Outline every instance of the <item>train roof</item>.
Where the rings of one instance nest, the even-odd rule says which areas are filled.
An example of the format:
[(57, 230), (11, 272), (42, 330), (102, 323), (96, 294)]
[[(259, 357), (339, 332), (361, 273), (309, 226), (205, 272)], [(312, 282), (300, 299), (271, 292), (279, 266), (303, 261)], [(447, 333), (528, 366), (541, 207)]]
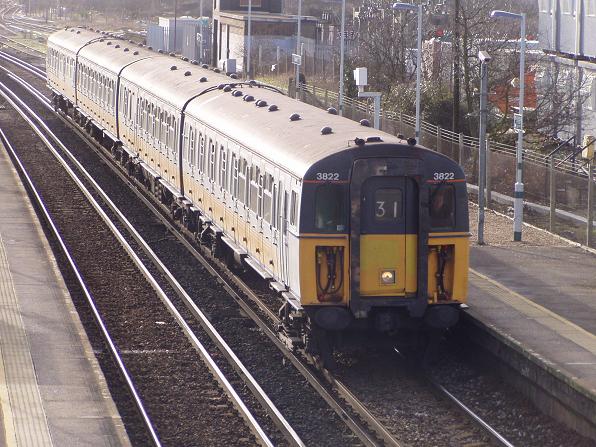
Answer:
[(119, 39), (115, 39), (108, 36), (106, 37), (99, 35), (100, 39), (86, 45), (79, 51), (79, 56), (103, 67), (117, 75), (123, 68), (131, 63), (144, 59), (155, 57), (155, 53), (149, 50), (144, 49), (136, 44)]
[[(160, 98), (171, 105), (180, 109), (194, 96), (208, 89), (234, 80), (226, 76), (171, 56), (158, 55), (150, 59), (145, 59), (130, 65), (123, 70), (122, 78), (139, 86), (143, 89)], [(202, 77), (207, 80), (201, 82)]]
[[(324, 110), (289, 97), (264, 86), (251, 86), (222, 74), (170, 56), (157, 53), (112, 36), (78, 28), (60, 30), (50, 36), (50, 41), (75, 52), (81, 49), (80, 55), (116, 73), (122, 69), (122, 78), (135, 84), (173, 106), (180, 109), (188, 103), (186, 112), (270, 161), (282, 166), (297, 177), (302, 178), (313, 164), (333, 154), (354, 146), (355, 138), (381, 137), (383, 143), (406, 144), (401, 140), (390, 134), (368, 127), (346, 118), (331, 114)], [(242, 97), (216, 88), (220, 84), (236, 84), (235, 89), (242, 91)], [(256, 100), (267, 101), (268, 107), (256, 107)], [(245, 101), (243, 95), (252, 95), (255, 101)], [(290, 116), (298, 113), (300, 119), (291, 121)], [(277, 111), (268, 111), (271, 104), (277, 105)], [(330, 127), (331, 133), (321, 131), (326, 127)], [(204, 76), (207, 82), (199, 82)], [(374, 143), (366, 145), (373, 147)]]
[[(220, 129), (235, 140), (269, 160), (281, 165), (301, 179), (313, 164), (335, 153), (353, 146), (356, 138), (366, 139), (372, 136), (378, 136), (386, 143), (406, 144), (406, 142), (390, 134), (365, 126), (346, 118), (331, 114), (324, 110), (262, 87), (251, 87), (245, 85), (237, 87), (244, 94), (237, 97), (219, 90), (209, 92), (192, 100), (187, 109), (189, 115), (195, 116), (213, 128)], [(276, 104), (278, 111), (269, 111), (268, 107), (256, 107), (256, 100), (264, 100), (269, 105)], [(244, 95), (254, 96), (254, 101), (248, 102), (242, 99)], [(322, 134), (323, 127), (331, 127), (331, 134)], [(293, 121), (289, 117), (294, 114), (300, 115), (300, 119)]]
[(52, 33), (48, 38), (48, 43), (59, 46), (73, 53), (75, 53), (82, 47), (94, 40), (99, 39), (103, 35), (92, 31), (81, 28), (66, 28)]

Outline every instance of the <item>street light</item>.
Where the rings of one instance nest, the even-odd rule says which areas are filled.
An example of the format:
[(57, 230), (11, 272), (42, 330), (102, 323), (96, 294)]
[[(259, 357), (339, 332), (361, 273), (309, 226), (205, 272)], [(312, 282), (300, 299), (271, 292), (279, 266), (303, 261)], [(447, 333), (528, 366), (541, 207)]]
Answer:
[(481, 84), (480, 109), (479, 132), (479, 158), (478, 195), (478, 221), (477, 240), (479, 245), (484, 245), (484, 232), (485, 216), (484, 212), (485, 204), (486, 165), (486, 137), (487, 115), (488, 65), (492, 57), (485, 51), (479, 51), (478, 56), (481, 62)]
[(420, 118), (421, 85), (421, 76), (422, 54), (422, 4), (416, 5), (400, 2), (392, 4), (392, 9), (398, 11), (417, 11), (418, 17), (417, 55), (416, 104), (416, 120), (415, 137), (419, 142), (421, 125)]
[(524, 103), (525, 73), (526, 23), (526, 13), (521, 14), (498, 10), (493, 10), (490, 14), (490, 18), (503, 18), (521, 20), (520, 53), (519, 98), (519, 113), (514, 122), (514, 127), (518, 134), (516, 153), (516, 181), (514, 189), (514, 241), (522, 241), (523, 208), (524, 188), (522, 174), (523, 176), (523, 125)]
[(252, 12), (252, 0), (248, 0), (248, 28), (247, 51), (247, 63), (246, 72), (247, 78), (250, 78), (250, 73), (251, 51), (251, 34)]
[(297, 62), (296, 60), (295, 85), (295, 95), (296, 99), (299, 99), (299, 93), (300, 83), (299, 79), (300, 73), (301, 55), (302, 57), (301, 48), (301, 36), (302, 6), (302, 0), (298, 0), (298, 12), (297, 35), (297, 44), (296, 53), (299, 57)]
[(344, 63), (345, 41), (345, 16), (346, 4), (345, 0), (342, 0), (341, 24), (340, 49), (340, 62), (339, 75), (340, 79), (339, 84), (339, 96), (338, 100), (339, 110), (339, 115), (343, 117), (344, 107)]

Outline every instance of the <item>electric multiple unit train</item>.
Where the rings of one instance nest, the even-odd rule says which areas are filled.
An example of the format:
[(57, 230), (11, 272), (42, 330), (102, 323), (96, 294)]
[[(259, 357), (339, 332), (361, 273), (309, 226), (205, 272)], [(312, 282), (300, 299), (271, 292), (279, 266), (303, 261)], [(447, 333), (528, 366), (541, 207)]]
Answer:
[(177, 221), (229, 262), (251, 268), (284, 298), (280, 314), (285, 328), (294, 340), (303, 339), (314, 329), (330, 333), (357, 331), (395, 332), (403, 328), (448, 328), (455, 324), (467, 295), (469, 237), (466, 181), (460, 166), (448, 157), (345, 118), (290, 98), (274, 89), (254, 81), (241, 81), (218, 70), (125, 41), (108, 34), (80, 28), (66, 28), (48, 37), (47, 76), (56, 108), (69, 115), (116, 156), (122, 165), (169, 209)]

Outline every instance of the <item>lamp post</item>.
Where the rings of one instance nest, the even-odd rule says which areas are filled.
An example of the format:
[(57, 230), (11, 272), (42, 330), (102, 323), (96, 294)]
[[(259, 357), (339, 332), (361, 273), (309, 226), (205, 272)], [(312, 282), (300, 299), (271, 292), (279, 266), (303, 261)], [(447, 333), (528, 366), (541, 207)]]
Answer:
[(491, 59), (490, 55), (485, 51), (479, 51), (478, 56), (481, 62), (481, 81), (480, 112), (479, 135), (479, 165), (478, 188), (478, 218), (477, 241), (479, 245), (484, 245), (484, 235), (485, 213), (484, 215), (485, 201), (486, 157), (486, 136), (487, 114), (488, 63)]
[[(296, 54), (301, 56), (301, 26), (302, 16), (301, 12), (302, 4), (302, 0), (298, 0), (298, 12), (297, 35), (297, 45)], [(300, 63), (296, 63), (295, 86), (295, 98), (299, 100), (299, 93), (300, 83), (299, 79), (300, 71), (300, 66), (301, 60)]]
[(521, 20), (520, 53), (519, 97), (519, 113), (514, 127), (518, 133), (516, 153), (516, 180), (514, 190), (514, 241), (522, 241), (523, 207), (524, 188), (523, 179), (523, 132), (524, 99), (525, 77), (526, 16), (523, 12), (521, 14), (498, 10), (493, 10), (490, 14), (490, 18), (503, 18)]
[(340, 59), (339, 78), (340, 76), (339, 85), (339, 115), (343, 117), (344, 107), (344, 63), (345, 41), (345, 12), (346, 4), (345, 0), (342, 0), (341, 25), (340, 48)]
[(422, 15), (423, 9), (422, 4), (416, 5), (398, 2), (392, 5), (392, 10), (403, 11), (417, 11), (418, 18), (417, 49), (417, 62), (416, 85), (416, 120), (415, 136), (418, 142), (420, 138), (421, 120), (420, 122), (421, 82), (422, 49)]
[(200, 18), (199, 27), (200, 38), (199, 47), (199, 61), (202, 65), (203, 61), (203, 0), (200, 0), (199, 13)]
[(250, 74), (251, 50), (251, 43), (252, 37), (251, 33), (252, 13), (252, 0), (248, 0), (248, 26), (247, 49), (247, 59), (246, 74), (247, 78), (250, 78)]

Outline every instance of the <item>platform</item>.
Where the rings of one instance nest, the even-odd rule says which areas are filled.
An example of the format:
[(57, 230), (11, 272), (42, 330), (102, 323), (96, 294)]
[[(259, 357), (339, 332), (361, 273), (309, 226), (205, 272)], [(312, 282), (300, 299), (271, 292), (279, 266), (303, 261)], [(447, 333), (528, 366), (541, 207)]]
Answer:
[(581, 248), (563, 242), (555, 246), (520, 245), (472, 247), (470, 259), (470, 277), (468, 319), (481, 330), (475, 334), (482, 338), (479, 342), (515, 369), (531, 383), (552, 393), (554, 399), (547, 402), (537, 389), (528, 391), (530, 397), (548, 413), (571, 426), (581, 433), (596, 439), (596, 255)]
[(66, 446), (130, 446), (129, 441), (100, 369), (41, 227), (4, 147), (0, 144), (0, 411), (0, 445), (9, 447)]

